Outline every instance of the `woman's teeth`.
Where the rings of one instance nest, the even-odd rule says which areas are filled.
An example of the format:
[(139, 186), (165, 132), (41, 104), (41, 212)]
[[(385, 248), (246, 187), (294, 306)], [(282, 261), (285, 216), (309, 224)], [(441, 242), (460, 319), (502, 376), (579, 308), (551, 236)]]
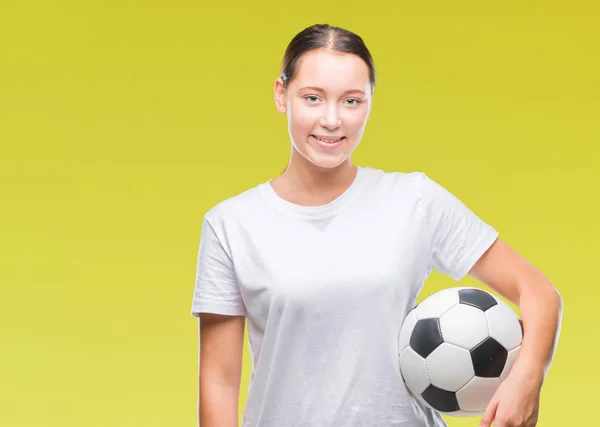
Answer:
[(327, 140), (319, 138), (315, 136), (314, 137), (314, 138), (322, 142), (327, 143), (335, 143), (340, 141), (340, 140), (344, 138), (344, 137), (339, 138), (334, 140), (329, 139)]

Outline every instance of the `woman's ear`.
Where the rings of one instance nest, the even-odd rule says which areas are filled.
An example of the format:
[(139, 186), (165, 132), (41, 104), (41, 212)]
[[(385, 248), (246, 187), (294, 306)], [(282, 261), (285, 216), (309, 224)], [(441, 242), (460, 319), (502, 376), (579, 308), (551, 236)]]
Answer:
[(286, 91), (284, 87), (283, 80), (280, 78), (276, 78), (274, 86), (274, 98), (277, 110), (281, 113), (287, 113), (287, 95)]

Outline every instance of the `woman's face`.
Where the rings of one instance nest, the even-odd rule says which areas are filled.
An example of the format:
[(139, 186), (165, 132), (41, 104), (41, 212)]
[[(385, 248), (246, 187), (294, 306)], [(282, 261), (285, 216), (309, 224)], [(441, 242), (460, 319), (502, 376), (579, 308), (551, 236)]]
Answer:
[(288, 122), (288, 131), (295, 151), (305, 159), (319, 167), (326, 168), (334, 168), (348, 160), (362, 138), (371, 109), (372, 97), (368, 66), (361, 58), (353, 54), (333, 52), (323, 49), (315, 49), (304, 54), (298, 65), (297, 73), (286, 90), (280, 77), (275, 84), (275, 99), (278, 112), (287, 114)]

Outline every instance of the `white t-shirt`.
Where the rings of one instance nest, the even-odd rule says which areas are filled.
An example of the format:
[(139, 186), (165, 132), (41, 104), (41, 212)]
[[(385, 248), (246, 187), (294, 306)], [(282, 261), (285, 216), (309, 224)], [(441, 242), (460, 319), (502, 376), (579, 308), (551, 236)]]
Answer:
[(386, 172), (368, 167), (358, 167), (357, 177), (342, 195), (327, 205), (312, 207), (296, 205), (278, 196), (268, 181), (217, 204), (204, 217), (198, 255), (197, 271), (192, 306), (192, 316), (205, 312), (246, 316), (252, 365), (247, 404), (243, 414), (242, 427), (389, 427), (446, 426), (439, 414), (421, 405), (405, 387), (399, 370), (398, 337), (403, 318), (414, 305), (425, 281), (434, 268), (459, 282), (498, 236), (498, 232), (479, 218), (457, 198), (422, 172)]

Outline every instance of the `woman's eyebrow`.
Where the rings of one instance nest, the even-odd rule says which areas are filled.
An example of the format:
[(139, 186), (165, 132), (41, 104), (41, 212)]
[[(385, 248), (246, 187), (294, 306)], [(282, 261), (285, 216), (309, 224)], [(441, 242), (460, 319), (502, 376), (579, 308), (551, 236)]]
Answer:
[[(303, 87), (298, 90), (311, 90), (320, 92), (324, 93), (326, 91), (322, 88), (311, 86), (306, 86), (308, 87)], [(359, 89), (350, 89), (346, 91), (345, 90), (344, 94), (353, 93), (359, 93), (363, 95), (365, 94), (365, 92)]]

